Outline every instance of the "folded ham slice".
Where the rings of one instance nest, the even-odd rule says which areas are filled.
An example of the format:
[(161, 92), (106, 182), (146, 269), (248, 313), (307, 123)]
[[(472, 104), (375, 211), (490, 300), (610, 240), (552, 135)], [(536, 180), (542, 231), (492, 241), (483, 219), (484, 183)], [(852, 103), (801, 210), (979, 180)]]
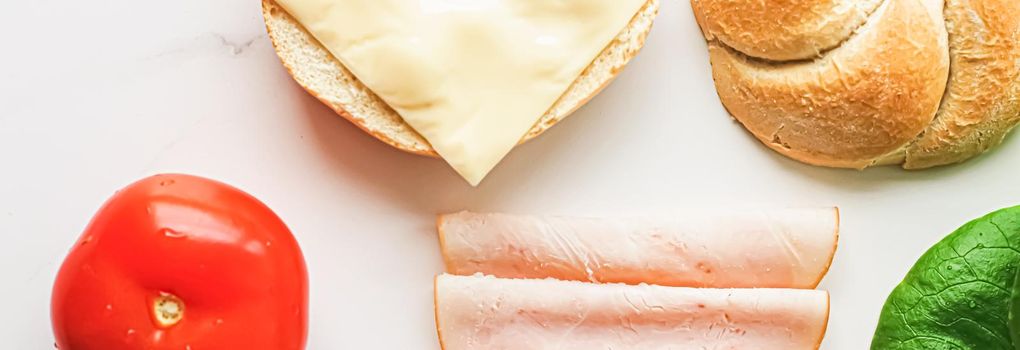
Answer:
[(552, 278), (591, 282), (722, 288), (815, 288), (828, 270), (837, 246), (839, 217), (837, 208), (812, 208), (757, 211), (705, 212), (682, 212), (672, 215), (618, 219), (607, 219), (480, 214), (465, 212), (439, 216), (438, 227), (447, 272), (460, 275), (484, 274), (507, 278)]
[(436, 321), (443, 350), (523, 350), (554, 349), (563, 350), (618, 349), (733, 349), (782, 350), (817, 349), (825, 334), (829, 308), (828, 294), (824, 291), (793, 289), (706, 289), (642, 285), (600, 284), (553, 280), (500, 279), (495, 277), (440, 275), (435, 282)]

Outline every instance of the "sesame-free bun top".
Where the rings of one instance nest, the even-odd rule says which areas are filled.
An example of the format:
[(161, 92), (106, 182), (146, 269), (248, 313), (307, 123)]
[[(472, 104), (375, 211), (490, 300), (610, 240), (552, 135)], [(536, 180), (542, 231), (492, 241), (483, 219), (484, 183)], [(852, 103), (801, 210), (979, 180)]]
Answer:
[(998, 144), (1020, 120), (1020, 1), (1008, 0), (690, 0), (707, 41), (718, 95), (729, 112), (765, 145), (793, 159), (814, 165), (860, 169), (874, 165), (897, 164), (912, 170), (964, 161)]

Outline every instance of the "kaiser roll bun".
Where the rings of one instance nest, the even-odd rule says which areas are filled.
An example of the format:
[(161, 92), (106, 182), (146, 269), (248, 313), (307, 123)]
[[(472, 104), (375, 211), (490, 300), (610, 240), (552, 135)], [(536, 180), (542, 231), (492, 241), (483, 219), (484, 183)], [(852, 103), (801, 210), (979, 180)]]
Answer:
[(789, 157), (813, 165), (860, 169), (875, 165), (898, 164), (910, 170), (962, 162), (997, 145), (1020, 120), (1020, 0), (691, 0), (693, 11), (707, 40), (717, 91), (726, 110), (765, 145)]

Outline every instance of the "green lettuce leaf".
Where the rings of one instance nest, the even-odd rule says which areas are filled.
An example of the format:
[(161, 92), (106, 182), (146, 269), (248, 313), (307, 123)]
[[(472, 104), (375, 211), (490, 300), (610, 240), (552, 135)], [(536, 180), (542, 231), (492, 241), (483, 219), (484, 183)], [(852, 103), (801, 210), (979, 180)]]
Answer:
[(1014, 282), (1010, 304), (1008, 324), (1010, 332), (1010, 336), (1016, 350), (1020, 350), (1020, 267), (1017, 270), (1017, 277)]
[(871, 347), (874, 350), (949, 350), (953, 349), (980, 350), (1014, 350), (1011, 334), (1011, 309), (1015, 306), (1010, 302), (1017, 294), (1014, 288), (1020, 256), (1020, 206), (1001, 210), (966, 224), (927, 251), (908, 273), (904, 280), (895, 288), (885, 303)]

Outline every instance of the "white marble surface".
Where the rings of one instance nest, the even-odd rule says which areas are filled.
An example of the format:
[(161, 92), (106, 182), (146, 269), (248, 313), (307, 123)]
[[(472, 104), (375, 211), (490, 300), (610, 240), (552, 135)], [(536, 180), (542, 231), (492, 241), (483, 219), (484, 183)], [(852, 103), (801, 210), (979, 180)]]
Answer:
[(999, 151), (966, 164), (923, 173), (887, 168), (860, 172), (812, 168), (783, 158), (759, 145), (724, 113), (712, 88), (706, 52), (686, 0), (666, 0), (644, 53), (600, 97), (545, 135), (515, 151), (479, 188), (470, 188), (441, 162), (401, 153), (359, 132), (299, 89), (282, 69), (267, 40), (256, 0), (108, 1), (35, 0), (10, 3), (0, 21), (4, 49), (0, 61), (0, 296), (5, 305), (0, 321), (1, 348), (51, 349), (48, 301), (51, 284), (63, 256), (100, 204), (118, 188), (147, 175), (162, 172), (185, 172), (221, 179), (255, 194), (278, 212), (293, 229), (304, 249), (312, 281), (309, 349), (437, 349), (431, 301), (431, 277), (442, 269), (432, 224), (434, 213), (461, 209), (600, 215), (654, 208), (714, 205), (840, 205), (844, 211), (842, 241), (832, 270), (821, 287), (832, 291), (832, 318), (824, 349), (865, 349), (886, 295), (925, 248), (964, 222), (992, 210), (1020, 202), (1020, 141), (1014, 136)]

